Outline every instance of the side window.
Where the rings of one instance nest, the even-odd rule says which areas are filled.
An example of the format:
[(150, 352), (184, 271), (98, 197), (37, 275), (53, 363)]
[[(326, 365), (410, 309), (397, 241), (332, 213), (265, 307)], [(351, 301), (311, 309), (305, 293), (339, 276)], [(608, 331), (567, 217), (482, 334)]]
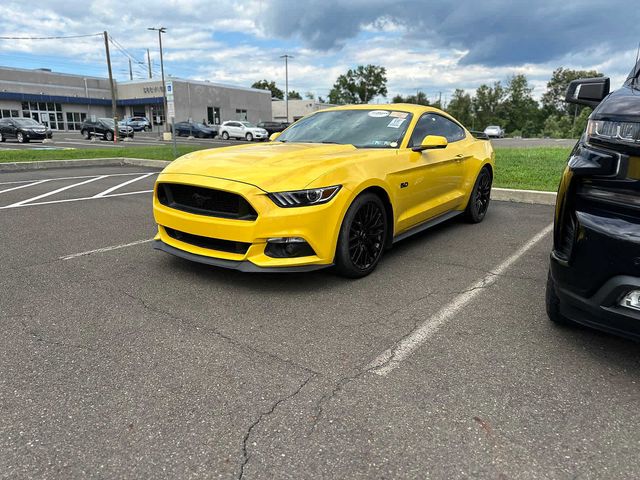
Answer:
[(426, 135), (436, 135), (445, 137), (449, 143), (461, 140), (465, 138), (464, 130), (457, 124), (442, 116), (435, 114), (424, 114), (419, 120), (412, 135), (409, 143), (409, 147), (418, 146)]

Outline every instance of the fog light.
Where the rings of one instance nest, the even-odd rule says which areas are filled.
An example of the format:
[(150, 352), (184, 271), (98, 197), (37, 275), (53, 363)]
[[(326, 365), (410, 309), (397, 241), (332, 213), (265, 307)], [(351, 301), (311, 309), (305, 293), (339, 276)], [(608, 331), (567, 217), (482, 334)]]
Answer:
[(640, 311), (640, 290), (636, 290), (628, 293), (620, 302), (621, 306), (629, 308)]
[(293, 258), (316, 255), (311, 247), (303, 238), (297, 237), (279, 237), (277, 238), (268, 238), (265, 250), (265, 255), (274, 258)]

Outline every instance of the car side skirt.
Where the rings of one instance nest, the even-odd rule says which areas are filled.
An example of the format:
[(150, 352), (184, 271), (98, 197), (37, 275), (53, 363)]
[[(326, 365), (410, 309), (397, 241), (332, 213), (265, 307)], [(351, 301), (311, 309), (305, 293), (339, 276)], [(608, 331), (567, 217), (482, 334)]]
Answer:
[(411, 236), (433, 227), (439, 224), (457, 216), (464, 212), (462, 211), (453, 210), (440, 215), (436, 217), (423, 222), (417, 225), (394, 237), (393, 242), (394, 244)]

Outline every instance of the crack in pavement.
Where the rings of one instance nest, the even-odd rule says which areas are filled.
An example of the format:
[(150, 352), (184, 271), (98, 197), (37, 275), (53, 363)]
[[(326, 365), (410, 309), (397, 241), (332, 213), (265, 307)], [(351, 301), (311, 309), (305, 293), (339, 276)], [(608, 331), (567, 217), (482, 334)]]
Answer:
[(248, 428), (243, 438), (242, 445), (242, 459), (240, 466), (239, 474), (237, 478), (240, 480), (244, 477), (244, 470), (250, 459), (250, 455), (248, 449), (248, 445), (249, 439), (254, 429), (267, 417), (273, 414), (278, 407), (283, 403), (297, 396), (310, 381), (318, 375), (314, 373), (306, 378), (298, 387), (295, 391), (279, 399), (271, 406), (269, 410), (262, 412), (258, 417)]
[(142, 305), (147, 310), (167, 317), (182, 323), (196, 329), (211, 333), (216, 336), (230, 343), (235, 346), (247, 351), (271, 358), (276, 361), (304, 371), (310, 374), (317, 375), (322, 375), (321, 373), (310, 368), (296, 363), (291, 360), (281, 357), (270, 352), (255, 348), (248, 344), (242, 342), (219, 331), (214, 328), (198, 324), (192, 320), (175, 315), (171, 313), (148, 304), (145, 300), (126, 291), (117, 289), (119, 292), (136, 301)]

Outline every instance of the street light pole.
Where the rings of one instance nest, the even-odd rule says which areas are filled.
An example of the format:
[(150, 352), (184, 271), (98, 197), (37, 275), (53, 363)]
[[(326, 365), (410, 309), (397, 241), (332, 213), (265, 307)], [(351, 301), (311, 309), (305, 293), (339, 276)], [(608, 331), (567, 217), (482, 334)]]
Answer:
[(162, 34), (166, 32), (166, 27), (155, 28), (151, 27), (147, 29), (153, 31), (158, 31), (159, 46), (160, 56), (161, 70), (162, 86), (163, 94), (164, 114), (165, 118), (164, 127), (165, 132), (168, 132), (168, 109), (166, 93), (166, 88), (164, 71), (163, 62)]
[(286, 117), (286, 121), (289, 122), (288, 96), (288, 59), (293, 57), (287, 54), (283, 55), (279, 57), (285, 59), (285, 101)]

